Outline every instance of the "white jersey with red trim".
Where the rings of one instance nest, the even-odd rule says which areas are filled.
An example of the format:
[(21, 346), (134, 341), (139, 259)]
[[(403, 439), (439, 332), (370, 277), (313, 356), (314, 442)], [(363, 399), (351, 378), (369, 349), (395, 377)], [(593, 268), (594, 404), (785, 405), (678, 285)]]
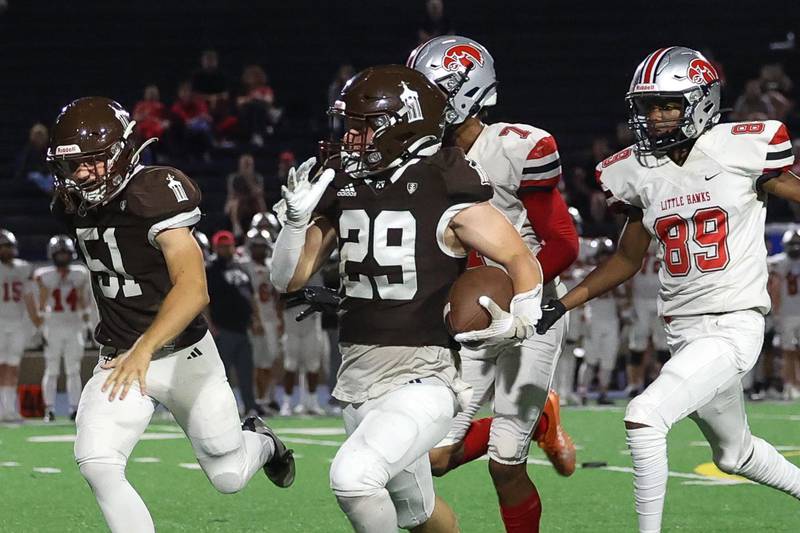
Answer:
[(250, 260), (242, 264), (242, 266), (250, 278), (254, 296), (259, 307), (261, 321), (266, 324), (278, 323), (278, 314), (279, 294), (270, 281), (270, 274), (269, 259), (266, 264), (260, 264)]
[(476, 161), (485, 171), (494, 186), (494, 195), (490, 202), (501, 211), (517, 229), (529, 248), (536, 254), (542, 246), (540, 240), (535, 234), (528, 219), (527, 212), (519, 196), (520, 192), (531, 190), (549, 190), (557, 186), (561, 176), (560, 160), (555, 139), (547, 131), (525, 124), (496, 123), (485, 125), (467, 154), (469, 158)]
[(83, 323), (83, 315), (89, 313), (88, 303), (91, 298), (91, 282), (89, 270), (84, 265), (73, 264), (60, 271), (54, 266), (48, 266), (37, 269), (34, 273), (34, 278), (39, 285), (46, 287), (48, 296), (45, 306), (45, 322), (48, 327), (65, 328), (79, 328)]
[(790, 138), (784, 125), (777, 121), (718, 124), (698, 138), (683, 165), (678, 166), (668, 158), (638, 155), (629, 147), (597, 165), (597, 179), (612, 206), (632, 206), (643, 210), (645, 227), (660, 243), (658, 250), (660, 287), (658, 309), (661, 316), (695, 315), (754, 309), (766, 314), (770, 308), (770, 300), (766, 290), (767, 272), (764, 238), (766, 208), (760, 188), (762, 182), (789, 168), (794, 162)]
[(777, 279), (780, 286), (780, 303), (778, 316), (783, 317), (800, 317), (800, 259), (791, 259), (784, 253), (780, 253), (770, 258), (769, 264), (770, 270)]
[(10, 263), (0, 262), (0, 327), (5, 326), (12, 329), (23, 322), (27, 313), (24, 295), (31, 292), (32, 267), (28, 262), (15, 257)]

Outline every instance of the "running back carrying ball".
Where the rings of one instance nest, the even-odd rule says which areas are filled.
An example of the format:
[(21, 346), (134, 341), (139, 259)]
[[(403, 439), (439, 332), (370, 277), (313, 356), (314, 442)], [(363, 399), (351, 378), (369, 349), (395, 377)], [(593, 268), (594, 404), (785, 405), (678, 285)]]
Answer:
[(458, 333), (485, 329), (490, 326), (491, 318), (489, 312), (477, 302), (480, 296), (488, 296), (504, 310), (509, 311), (510, 302), (514, 294), (512, 280), (502, 269), (491, 266), (481, 266), (462, 273), (451, 287), (445, 312), (445, 323), (452, 336)]

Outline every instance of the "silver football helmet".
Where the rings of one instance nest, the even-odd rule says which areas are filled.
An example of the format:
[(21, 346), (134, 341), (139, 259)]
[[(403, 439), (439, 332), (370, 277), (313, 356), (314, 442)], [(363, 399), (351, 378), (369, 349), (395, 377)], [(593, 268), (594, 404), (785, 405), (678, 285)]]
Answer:
[[(47, 255), (49, 260), (55, 263), (59, 266), (65, 265), (77, 259), (77, 255), (75, 245), (73, 239), (67, 235), (62, 234), (51, 237), (47, 246)], [(69, 254), (64, 258), (57, 259), (55, 256), (60, 253)]]
[(800, 229), (794, 229), (792, 230), (788, 230), (783, 234), (782, 241), (783, 249), (789, 258), (796, 259), (800, 258)]
[(588, 254), (592, 263), (599, 264), (615, 252), (614, 242), (609, 237), (600, 237), (591, 240), (589, 244), (590, 249)]
[[(271, 256), (274, 248), (274, 239), (268, 230), (264, 229), (251, 228), (247, 233), (245, 244), (250, 256), (259, 261)], [(254, 249), (261, 246), (262, 250), (254, 255)]]
[(496, 105), (498, 83), (496, 77), (493, 58), (485, 47), (473, 40), (460, 36), (450, 35), (436, 37), (422, 44), (412, 51), (406, 63), (408, 67), (416, 69), (442, 89), (448, 96), (448, 108), (445, 113), (446, 125), (458, 125), (468, 118), (476, 115), (485, 107)]
[(18, 251), (18, 247), (17, 240), (15, 236), (11, 231), (1, 228), (0, 229), (0, 247), (8, 247), (11, 253), (4, 252), (4, 256), (8, 258), (2, 260), (9, 260), (17, 255)]
[[(636, 150), (643, 154), (660, 154), (670, 148), (696, 138), (719, 121), (721, 93), (719, 76), (709, 61), (699, 52), (686, 47), (674, 46), (660, 49), (648, 55), (638, 66), (633, 77), (626, 98), (629, 108), (629, 125), (637, 139)], [(670, 101), (680, 104), (683, 109), (682, 117), (677, 121), (654, 121), (647, 118), (652, 107)], [(667, 127), (669, 131), (663, 132), (657, 131)]]

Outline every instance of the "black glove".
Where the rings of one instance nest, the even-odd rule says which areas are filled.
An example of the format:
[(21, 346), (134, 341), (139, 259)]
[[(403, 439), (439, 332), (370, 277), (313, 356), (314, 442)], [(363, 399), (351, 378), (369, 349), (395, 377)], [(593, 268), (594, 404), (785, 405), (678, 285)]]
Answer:
[(331, 313), (337, 313), (341, 298), (335, 290), (326, 287), (316, 286), (307, 286), (302, 289), (281, 295), (281, 300), (285, 302), (286, 308), (290, 308), (302, 305), (309, 305), (296, 318), (297, 321), (302, 321), (314, 312)]
[(551, 299), (541, 306), (542, 315), (536, 325), (536, 332), (541, 335), (545, 334), (567, 311), (564, 305), (557, 299)]

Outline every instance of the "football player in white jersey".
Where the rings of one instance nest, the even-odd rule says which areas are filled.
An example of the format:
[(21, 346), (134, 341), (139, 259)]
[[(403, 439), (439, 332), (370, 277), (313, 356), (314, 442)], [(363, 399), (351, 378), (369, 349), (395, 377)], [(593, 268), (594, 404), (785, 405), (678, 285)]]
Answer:
[(39, 308), (43, 321), (44, 350), (45, 368), (42, 380), (43, 399), (46, 407), (44, 420), (49, 423), (55, 420), (54, 412), (58, 377), (63, 356), (68, 397), (70, 405), (70, 419), (74, 421), (82, 388), (80, 372), (85, 343), (85, 335), (89, 322), (89, 302), (91, 298), (91, 284), (89, 270), (81, 264), (71, 264), (78, 258), (73, 240), (68, 235), (56, 235), (51, 238), (47, 247), (47, 254), (53, 264), (36, 270), (33, 276), (39, 290)]
[[(598, 373), (599, 395), (597, 401), (598, 405), (609, 405), (614, 403), (607, 396), (609, 386), (619, 353), (620, 343), (620, 327), (619, 312), (617, 300), (620, 295), (613, 290), (586, 303), (585, 313), (588, 332), (584, 360), (578, 375), (578, 393), (584, 405), (587, 400), (588, 388), (596, 368)], [(590, 243), (591, 264), (600, 264), (613, 254), (614, 245), (611, 239), (605, 237), (593, 239)]]
[[(449, 106), (445, 114), (446, 124), (445, 143), (462, 148), (470, 158), (484, 168), (495, 189), (491, 204), (503, 213), (517, 230), (530, 250), (537, 256), (543, 270), (544, 294), (554, 298), (567, 292), (557, 277), (576, 259), (578, 251), (577, 235), (566, 205), (556, 187), (562, 174), (556, 140), (548, 132), (530, 125), (505, 123), (484, 124), (480, 117), (482, 110), (496, 103), (497, 87), (493, 58), (485, 47), (468, 38), (450, 35), (433, 38), (411, 52), (406, 65), (422, 72), (449, 96)], [(562, 320), (548, 335), (524, 341), (521, 345), (480, 350), (460, 349), (463, 377), (476, 391), (468, 409), (458, 415), (448, 436), (430, 453), (434, 472), (439, 475), (486, 453), (488, 444), (489, 470), (499, 497), (503, 520), (515, 520), (537, 530), (541, 508), (538, 494), (528, 474), (526, 465), (531, 437), (536, 439), (560, 474), (569, 476), (574, 470), (575, 454), (571, 439), (560, 426), (558, 394), (549, 391), (563, 344), (568, 320)], [(493, 397), (494, 418), (472, 421), (478, 409)], [(473, 255), (471, 266), (490, 262)], [(511, 518), (525, 508), (524, 519)]]
[(626, 211), (628, 218), (615, 254), (560, 300), (548, 301), (536, 330), (545, 331), (562, 313), (619, 285), (639, 271), (652, 237), (659, 241), (658, 258), (661, 262), (658, 310), (665, 323), (671, 357), (656, 380), (629, 403), (624, 420), (634, 469), (634, 492), (640, 532), (660, 532), (668, 473), (666, 435), (674, 423), (688, 416), (697, 423), (712, 447), (714, 463), (722, 470), (783, 491), (800, 499), (800, 469), (788, 461), (771, 445), (750, 433), (745, 413), (741, 379), (754, 366), (763, 344), (764, 314), (770, 309), (764, 236), (766, 211), (764, 200), (768, 193), (796, 202), (800, 201), (800, 179), (788, 170), (794, 162), (788, 130), (778, 121), (720, 123), (720, 81), (714, 68), (699, 52), (683, 47), (667, 47), (652, 53), (637, 68), (627, 98), (630, 108), (629, 123), (639, 142), (598, 164), (598, 179), (610, 204)]
[[(285, 343), (284, 374), (284, 394), (280, 409), (281, 417), (293, 414), (302, 414), (323, 415), (324, 411), (319, 404), (317, 396), (317, 389), (323, 357), (327, 357), (329, 346), (327, 337), (322, 328), (322, 315), (316, 312), (300, 322), (296, 317), (302, 312), (302, 308), (296, 307), (285, 311), (286, 320), (285, 325), (286, 330)], [(300, 400), (292, 409), (291, 398), (301, 373), (304, 377), (305, 387), (300, 390)], [(317, 286), (323, 285), (321, 274), (317, 273), (308, 280), (308, 285)]]
[(21, 421), (17, 406), (17, 388), (20, 362), (23, 355), (28, 329), (25, 323), (26, 306), (28, 315), (36, 327), (41, 326), (41, 319), (36, 310), (31, 286), (32, 268), (28, 262), (17, 258), (17, 240), (13, 233), (0, 227), (0, 421)]
[(632, 297), (632, 304), (634, 315), (634, 323), (630, 332), (629, 345), (630, 355), (627, 366), (627, 374), (628, 384), (626, 390), (632, 398), (644, 389), (646, 372), (645, 353), (651, 340), (659, 367), (665, 363), (669, 356), (663, 325), (658, 315), (657, 304), (659, 285), (658, 275), (660, 263), (656, 256), (657, 252), (655, 240), (648, 249), (639, 272), (630, 281), (630, 290)]
[(249, 260), (243, 264), (251, 281), (259, 320), (254, 320), (250, 335), (253, 352), (255, 379), (256, 401), (264, 406), (268, 403), (272, 392), (272, 368), (276, 360), (283, 356), (283, 335), (284, 331), (283, 312), (279, 299), (279, 294), (270, 282), (269, 263), (273, 240), (271, 235), (265, 230), (253, 228), (247, 232), (246, 244)]
[(784, 252), (771, 258), (771, 272), (773, 280), (773, 311), (777, 320), (783, 358), (784, 400), (795, 400), (800, 398), (800, 293), (798, 285), (800, 281), (800, 230), (788, 230), (784, 235), (782, 240)]

